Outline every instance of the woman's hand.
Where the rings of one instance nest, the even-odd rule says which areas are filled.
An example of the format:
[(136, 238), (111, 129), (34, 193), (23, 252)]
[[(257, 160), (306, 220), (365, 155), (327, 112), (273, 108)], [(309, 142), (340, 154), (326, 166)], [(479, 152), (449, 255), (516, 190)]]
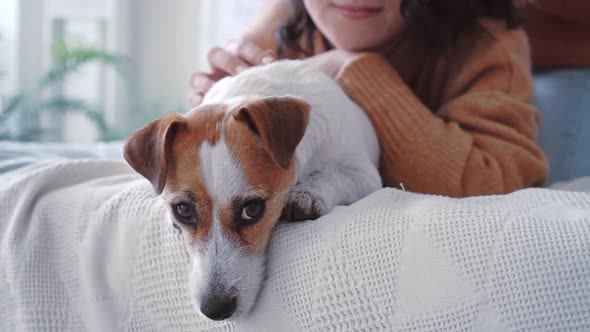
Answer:
[(209, 65), (209, 70), (206, 71), (194, 72), (191, 76), (189, 83), (193, 91), (190, 97), (190, 103), (192, 107), (198, 106), (201, 102), (205, 93), (210, 89), (213, 84), (222, 78), (227, 76), (234, 75), (249, 67), (269, 63), (276, 59), (276, 55), (273, 51), (260, 48), (254, 42), (244, 39), (239, 39), (230, 42), (224, 47), (213, 47), (208, 51), (207, 58)]
[(308, 58), (303, 61), (323, 72), (329, 76), (335, 79), (338, 75), (341, 70), (349, 63), (361, 55), (361, 53), (346, 51), (336, 49), (334, 50), (328, 51)]

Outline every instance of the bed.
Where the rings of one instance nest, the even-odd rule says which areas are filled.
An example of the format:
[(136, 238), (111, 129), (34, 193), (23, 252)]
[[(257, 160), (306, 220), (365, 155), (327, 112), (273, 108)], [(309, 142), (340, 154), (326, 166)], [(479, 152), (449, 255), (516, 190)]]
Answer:
[(332, 213), (316, 221), (279, 225), (271, 243), (268, 278), (252, 313), (235, 322), (210, 322), (196, 313), (187, 294), (187, 278), (190, 260), (173, 228), (166, 221), (166, 209), (147, 182), (121, 160), (120, 143), (80, 146), (40, 145), (1, 142), (0, 208), (0, 331), (202, 331), (206, 330), (235, 331), (366, 330), (425, 331), (590, 330), (590, 190), (590, 179), (558, 184), (558, 189), (527, 189), (507, 195), (456, 199), (416, 194), (394, 189), (383, 189), (348, 207), (337, 207)]

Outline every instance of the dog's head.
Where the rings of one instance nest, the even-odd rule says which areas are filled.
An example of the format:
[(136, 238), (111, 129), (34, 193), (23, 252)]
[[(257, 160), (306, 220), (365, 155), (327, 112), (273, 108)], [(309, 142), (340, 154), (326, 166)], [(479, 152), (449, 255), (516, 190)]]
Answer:
[(192, 257), (192, 268), (190, 274), (190, 295), (199, 310), (206, 316), (213, 320), (233, 319), (250, 310), (258, 294), (265, 275), (267, 246), (271, 232), (280, 216), (288, 190), (295, 180), (294, 152), (306, 129), (309, 117), (309, 105), (298, 99), (286, 97), (248, 99), (236, 107), (223, 104), (201, 106), (184, 116), (177, 114), (164, 117), (131, 134), (124, 147), (124, 157), (134, 169), (148, 179), (170, 207), (172, 225), (182, 232), (185, 244)]

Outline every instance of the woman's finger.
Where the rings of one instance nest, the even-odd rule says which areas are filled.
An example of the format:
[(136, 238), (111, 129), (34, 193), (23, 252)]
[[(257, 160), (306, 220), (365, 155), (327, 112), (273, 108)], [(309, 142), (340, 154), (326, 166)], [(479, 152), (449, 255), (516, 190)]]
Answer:
[(276, 54), (271, 50), (267, 50), (259, 47), (254, 43), (246, 40), (242, 40), (244, 41), (239, 42), (237, 46), (236, 53), (238, 56), (252, 65), (260, 65), (270, 63), (276, 59)]
[(208, 62), (212, 68), (222, 70), (227, 73), (231, 75), (235, 75), (250, 66), (249, 64), (242, 60), (239, 56), (232, 54), (226, 50), (222, 48), (218, 47), (214, 47), (209, 50), (207, 56)]

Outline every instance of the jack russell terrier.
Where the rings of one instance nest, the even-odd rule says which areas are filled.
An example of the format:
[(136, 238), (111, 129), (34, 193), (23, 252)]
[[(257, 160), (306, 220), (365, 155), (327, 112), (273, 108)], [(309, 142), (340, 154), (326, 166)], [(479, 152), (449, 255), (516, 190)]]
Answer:
[(213, 320), (234, 319), (251, 310), (266, 274), (266, 251), (271, 233), (278, 220), (295, 221), (315, 219), (330, 212), (334, 206), (352, 203), (381, 188), (381, 179), (378, 172), (379, 146), (374, 130), (366, 114), (347, 97), (334, 80), (298, 60), (282, 60), (268, 65), (249, 68), (236, 76), (222, 79), (207, 93), (201, 105), (185, 115), (175, 114), (166, 116), (131, 134), (124, 145), (124, 157), (133, 169), (148, 179), (170, 208), (172, 225), (181, 233), (192, 258), (190, 277), (190, 296), (201, 313)]

